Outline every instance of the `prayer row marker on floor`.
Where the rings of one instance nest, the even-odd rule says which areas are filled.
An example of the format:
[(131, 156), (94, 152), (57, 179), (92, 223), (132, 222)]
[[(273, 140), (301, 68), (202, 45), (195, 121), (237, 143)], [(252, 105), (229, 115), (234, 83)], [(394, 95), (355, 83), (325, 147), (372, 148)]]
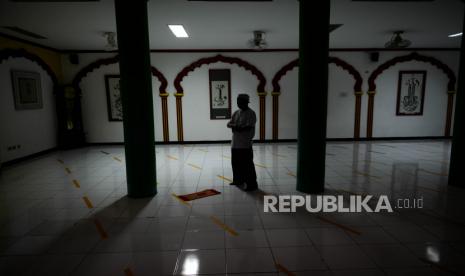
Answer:
[(234, 181), (230, 179), (220, 175), (217, 175), (219, 178), (230, 182), (232, 182)]
[(353, 173), (363, 176), (368, 177), (377, 178), (381, 178), (378, 176), (376, 176), (368, 174), (363, 172), (357, 171), (353, 171)]
[(202, 170), (202, 168), (193, 164), (190, 163), (186, 164), (196, 169), (201, 170)]
[(317, 215), (317, 218), (324, 222), (331, 224), (340, 228), (344, 230), (352, 233), (357, 235), (361, 235), (361, 232), (358, 231), (346, 226), (334, 221), (330, 220), (319, 215)]
[(178, 200), (180, 202), (185, 205), (190, 207), (191, 205), (187, 202), (182, 199), (174, 193), (172, 193), (172, 196)]
[(62, 164), (64, 164), (64, 161), (60, 159), (57, 159), (58, 162)]
[(254, 165), (258, 167), (264, 168), (268, 168), (266, 166), (259, 164), (255, 163)]
[(293, 177), (298, 177), (292, 172), (290, 171), (286, 174)]
[(104, 154), (108, 155), (111, 154), (105, 151), (99, 151)]
[(290, 271), (282, 265), (278, 263), (276, 263), (276, 268), (281, 272), (289, 276), (295, 276), (296, 274)]
[(174, 160), (178, 160), (179, 159), (175, 157), (170, 155), (167, 155), (167, 158)]
[(287, 171), (287, 175), (295, 177), (297, 177), (296, 174), (286, 167), (285, 168), (288, 172)]
[(71, 174), (71, 170), (67, 167), (66, 166), (65, 171), (69, 174)]
[(108, 235), (100, 221), (98, 219), (94, 219), (94, 223), (98, 232), (99, 232), (101, 239), (103, 239), (104, 240), (108, 238)]
[(86, 205), (89, 209), (92, 209), (93, 208), (93, 204), (92, 203), (87, 196), (83, 196), (85, 197), (82, 197)]
[(73, 183), (76, 188), (80, 188), (80, 182), (79, 184), (78, 180), (74, 179), (73, 182)]
[(222, 157), (226, 159), (231, 159), (231, 157), (223, 155)]
[(213, 222), (219, 226), (225, 231), (234, 236), (238, 236), (239, 234), (235, 231), (225, 224), (220, 220), (214, 216), (210, 216), (210, 218)]
[(442, 173), (438, 173), (430, 171), (423, 169), (419, 169), (419, 171), (425, 172), (431, 174), (439, 176), (448, 176), (448, 174)]

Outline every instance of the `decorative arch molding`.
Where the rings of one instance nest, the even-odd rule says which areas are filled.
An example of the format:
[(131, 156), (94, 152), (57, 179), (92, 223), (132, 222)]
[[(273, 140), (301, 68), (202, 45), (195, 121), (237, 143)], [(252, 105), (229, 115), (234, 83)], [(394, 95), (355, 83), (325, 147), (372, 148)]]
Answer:
[[(166, 78), (158, 69), (151, 65), (151, 74), (156, 77), (160, 81), (159, 94), (161, 98), (162, 102), (162, 111), (163, 133), (163, 137), (165, 143), (169, 141), (168, 112), (168, 108), (167, 101), (168, 94), (166, 90), (168, 83)], [(100, 59), (93, 62), (89, 64), (83, 68), (77, 73), (72, 82), (73, 86), (79, 94), (81, 94), (81, 90), (79, 85), (83, 78), (87, 76), (88, 74), (101, 67), (120, 62), (119, 61), (119, 54), (113, 57)]]
[(24, 58), (36, 63), (37, 64), (50, 76), (54, 85), (54, 90), (57, 88), (58, 84), (58, 79), (56, 74), (55, 73), (47, 63), (38, 56), (25, 50), (26, 49), (15, 49), (8, 48), (0, 50), (0, 64), (4, 61), (10, 58)]
[(367, 129), (367, 138), (372, 138), (373, 130), (374, 103), (374, 99), (376, 92), (376, 84), (375, 82), (378, 76), (391, 67), (399, 63), (414, 61), (429, 63), (445, 73), (449, 80), (447, 86), (448, 103), (447, 106), (446, 119), (445, 136), (450, 136), (452, 117), (453, 106), (456, 82), (456, 76), (452, 69), (447, 65), (434, 57), (421, 55), (415, 52), (413, 52), (407, 55), (395, 57), (382, 64), (372, 72), (368, 80), (369, 91), (367, 93), (369, 97), (368, 102)]
[(265, 91), (266, 79), (261, 71), (256, 67), (243, 59), (225, 56), (219, 54), (211, 57), (202, 58), (184, 67), (177, 75), (174, 81), (174, 86), (176, 90), (175, 98), (176, 97), (178, 141), (183, 141), (183, 131), (182, 108), (182, 96), (184, 95), (184, 91), (181, 82), (189, 73), (204, 65), (220, 62), (231, 64), (235, 64), (243, 68), (248, 71), (258, 79), (257, 93), (260, 98), (259, 125), (260, 123), (260, 140), (265, 140), (265, 102), (267, 93)]
[[(354, 138), (356, 139), (360, 138), (360, 128), (361, 106), (362, 86), (363, 80), (361, 75), (352, 65), (341, 59), (336, 57), (329, 57), (328, 62), (329, 64), (333, 63), (337, 66), (348, 72), (355, 80), (354, 89), (354, 94), (356, 97), (355, 113), (354, 134)], [(278, 140), (279, 102), (279, 97), (281, 93), (281, 88), (279, 83), (283, 76), (284, 76), (290, 71), (299, 66), (299, 59), (295, 59), (282, 67), (275, 75), (272, 80), (273, 90), (272, 94), (273, 98), (273, 140)]]

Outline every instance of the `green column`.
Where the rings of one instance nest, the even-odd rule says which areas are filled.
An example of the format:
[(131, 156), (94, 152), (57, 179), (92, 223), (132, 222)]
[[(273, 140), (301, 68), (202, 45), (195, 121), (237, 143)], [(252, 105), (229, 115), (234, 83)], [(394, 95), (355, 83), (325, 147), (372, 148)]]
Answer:
[[(465, 188), (465, 172), (464, 168), (465, 160), (465, 129), (464, 122), (465, 111), (464, 113), (465, 105), (465, 36), (463, 34), (461, 44), (460, 59), (457, 88), (455, 109), (451, 152), (451, 156), (448, 181), (449, 185)], [(463, 29), (465, 32), (465, 18), (463, 21)]]
[(297, 190), (306, 193), (320, 193), (324, 191), (325, 173), (326, 141), (327, 102), (328, 84), (328, 64), (330, 1), (326, 0), (314, 1), (302, 0), (298, 2), (300, 7), (299, 32), (299, 61), (298, 116), (298, 152), (297, 175)]
[(156, 195), (156, 169), (154, 135), (153, 105), (151, 79), (149, 38), (148, 33), (147, 0), (115, 0), (115, 6), (118, 46), (118, 50), (120, 58), (121, 92), (122, 96), (123, 118), (128, 196), (133, 197), (144, 197)]

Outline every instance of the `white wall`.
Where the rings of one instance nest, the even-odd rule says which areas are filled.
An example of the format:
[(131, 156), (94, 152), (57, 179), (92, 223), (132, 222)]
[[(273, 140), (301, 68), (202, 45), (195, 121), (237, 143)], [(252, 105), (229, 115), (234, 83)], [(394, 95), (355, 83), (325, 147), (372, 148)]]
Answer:
[[(90, 143), (117, 142), (124, 142), (123, 123), (120, 121), (109, 121), (108, 116), (108, 112), (107, 97), (105, 87), (105, 75), (119, 74), (119, 68), (118, 64), (113, 64), (101, 67), (84, 77), (80, 84), (82, 91), (82, 112), (84, 132), (86, 136), (86, 141)], [(156, 140), (162, 140), (163, 134), (162, 129), (161, 106), (161, 100), (158, 94), (158, 88), (160, 83), (156, 77), (152, 77), (152, 81), (154, 105), (154, 114), (155, 136)], [(132, 92), (137, 94), (137, 91)]]
[[(279, 131), (278, 136), (279, 139), (296, 139), (297, 135), (298, 121), (298, 110), (297, 106), (298, 100), (298, 68), (296, 67), (283, 76), (280, 82), (281, 90), (281, 94), (279, 97), (278, 127)], [(284, 66), (285, 64), (281, 65)]]
[[(427, 63), (417, 62), (409, 62), (387, 69), (377, 80), (377, 93), (375, 98), (374, 131), (374, 137), (441, 136), (444, 130), (447, 96), (446, 92), (447, 80), (443, 72)], [(236, 65), (218, 63), (202, 66), (185, 77), (182, 83), (184, 89), (183, 110), (184, 141), (217, 140), (230, 140), (229, 130), (225, 128), (226, 120), (209, 120), (208, 68), (231, 68), (231, 84), (233, 100), (238, 93), (248, 93), (251, 97), (251, 107), (259, 114), (257, 90), (257, 79), (248, 72)], [(122, 123), (108, 121), (106, 98), (104, 82), (104, 75), (118, 73), (118, 65), (111, 65), (102, 67), (86, 76), (82, 82), (84, 127), (88, 142), (123, 142)], [(356, 81), (348, 72), (334, 65), (329, 65), (329, 80), (327, 132), (328, 138), (353, 138), (355, 99), (353, 88)], [(416, 118), (395, 116), (395, 111), (398, 70), (428, 70), (424, 115)], [(214, 56), (218, 53), (151, 53), (151, 63), (164, 74), (168, 81), (167, 93), (171, 94), (168, 98), (170, 141), (177, 141), (176, 110), (173, 81), (179, 71), (187, 65), (201, 58)], [(297, 139), (297, 112), (298, 68), (295, 68), (282, 78), (279, 108), (279, 139)], [(368, 77), (375, 68), (393, 57), (409, 54), (410, 51), (381, 52), (379, 62), (370, 61), (368, 52), (330, 52), (330, 56), (338, 57), (355, 67), (360, 73), (363, 79), (362, 91), (361, 128), (361, 137), (366, 137)], [(267, 81), (266, 92), (272, 92), (272, 77), (284, 65), (298, 57), (298, 52), (250, 52), (248, 53), (220, 53), (225, 56), (238, 57), (254, 65), (263, 72)], [(73, 66), (67, 62), (67, 58), (63, 58), (63, 63), (65, 79), (69, 82), (82, 67), (100, 58), (113, 56), (115, 54), (79, 54), (81, 63)], [(159, 83), (154, 77), (153, 86), (156, 141), (162, 141), (161, 103), (158, 94)], [(420, 52), (425, 55), (432, 56), (447, 64), (457, 73), (459, 52), (451, 51)], [(269, 93), (266, 99), (266, 139), (272, 139), (272, 98)], [(257, 122), (255, 139), (259, 138), (259, 123)], [(233, 111), (237, 108), (233, 102)]]
[(355, 98), (353, 89), (355, 82), (354, 78), (345, 70), (333, 64), (329, 64), (328, 85), (328, 96), (327, 119), (327, 137), (334, 138), (348, 138), (353, 137), (355, 117)]
[[(57, 146), (57, 129), (55, 99), (53, 93), (53, 82), (47, 73), (40, 66), (35, 63), (23, 58), (11, 58), (0, 64), (0, 82), (1, 86), (0, 93), (0, 161), (4, 162), (23, 157), (46, 150), (53, 148)], [(14, 103), (13, 89), (11, 77), (11, 70), (19, 70), (37, 72), (41, 75), (41, 83), (43, 104), (43, 108), (39, 109), (25, 110), (15, 110)], [(19, 149), (8, 151), (7, 148), (14, 145), (22, 145)]]

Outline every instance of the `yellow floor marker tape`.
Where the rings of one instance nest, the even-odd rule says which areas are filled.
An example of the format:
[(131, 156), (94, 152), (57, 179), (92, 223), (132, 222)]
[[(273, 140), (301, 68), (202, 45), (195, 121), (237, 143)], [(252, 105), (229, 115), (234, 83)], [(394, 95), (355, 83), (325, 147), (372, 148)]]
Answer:
[(281, 272), (289, 276), (295, 276), (296, 274), (290, 271), (286, 268), (280, 264), (278, 263), (276, 263), (276, 268)]
[(64, 164), (64, 161), (60, 159), (57, 159), (58, 162), (62, 164)]
[(191, 205), (187, 202), (183, 200), (174, 193), (172, 193), (172, 196), (177, 199), (177, 200), (183, 204), (185, 204), (185, 205), (190, 207)]
[(73, 180), (73, 184), (74, 184), (76, 188), (80, 188), (80, 184), (79, 184), (78, 180)]
[(290, 176), (296, 177), (296, 175), (292, 172), (290, 171), (286, 174)]
[(113, 159), (119, 162), (122, 162), (122, 160), (117, 157), (113, 157)]
[(223, 176), (219, 175), (217, 175), (219, 178), (230, 182), (234, 182), (232, 180)]
[(196, 169), (201, 170), (202, 170), (202, 168), (193, 164), (190, 163), (186, 164)]
[(258, 167), (264, 168), (268, 168), (266, 166), (259, 164), (255, 164), (257, 163), (253, 164)]
[(440, 173), (438, 173), (422, 169), (419, 169), (419, 171), (425, 172), (431, 174), (439, 176), (448, 176), (448, 174)]
[(320, 219), (320, 220), (328, 223), (338, 227), (344, 230), (352, 233), (357, 235), (361, 235), (361, 232), (358, 231), (346, 226), (336, 222), (323, 217), (318, 215), (317, 218)]
[(167, 158), (174, 160), (178, 160), (179, 159), (170, 155), (167, 155)]
[(87, 196), (84, 196), (83, 199), (86, 205), (89, 209), (93, 208), (93, 204), (92, 203)]
[(130, 268), (125, 268), (124, 271), (125, 275), (128, 276), (134, 276), (134, 274)]
[(99, 232), (101, 239), (106, 239), (108, 238), (108, 234), (107, 233), (98, 219), (94, 219), (94, 223), (96, 226), (98, 232)]
[(69, 174), (71, 174), (71, 170), (67, 167), (66, 166), (65, 171)]
[(368, 177), (377, 178), (381, 178), (378, 176), (376, 176), (361, 172), (357, 171), (353, 171), (353, 173), (363, 176)]
[(230, 234), (234, 236), (238, 236), (239, 234), (235, 231), (226, 225), (220, 220), (214, 216), (210, 216), (210, 218), (213, 222), (219, 226), (224, 230)]
[(226, 159), (231, 159), (231, 157), (223, 155), (222, 157)]

